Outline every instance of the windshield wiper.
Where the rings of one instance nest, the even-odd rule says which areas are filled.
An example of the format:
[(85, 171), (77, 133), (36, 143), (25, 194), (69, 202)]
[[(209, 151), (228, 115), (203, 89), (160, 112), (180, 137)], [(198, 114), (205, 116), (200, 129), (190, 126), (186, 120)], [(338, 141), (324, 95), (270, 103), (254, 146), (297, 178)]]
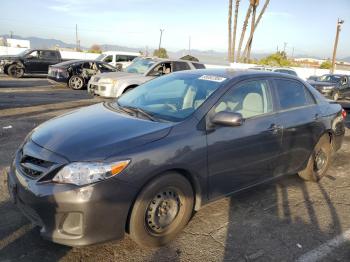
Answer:
[(147, 112), (140, 108), (131, 106), (121, 106), (121, 108), (125, 110), (125, 109), (128, 110), (135, 112), (140, 113), (145, 116), (149, 119), (153, 121), (157, 121), (157, 119), (148, 112)]

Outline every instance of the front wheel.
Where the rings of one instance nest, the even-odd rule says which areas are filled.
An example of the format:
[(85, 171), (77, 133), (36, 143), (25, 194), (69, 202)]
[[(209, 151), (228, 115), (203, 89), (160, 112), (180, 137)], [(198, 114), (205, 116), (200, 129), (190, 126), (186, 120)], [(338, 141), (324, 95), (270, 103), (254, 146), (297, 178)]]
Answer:
[(332, 146), (331, 148), (330, 138), (328, 134), (321, 136), (319, 141), (316, 145), (313, 151), (308, 160), (306, 168), (298, 173), (299, 176), (305, 180), (317, 182), (323, 177), (328, 169), (331, 162), (331, 158)]
[(150, 247), (158, 247), (166, 244), (176, 237), (179, 232), (183, 229), (190, 219), (193, 211), (194, 199), (192, 187), (188, 180), (183, 176), (174, 172), (164, 174), (148, 183), (143, 189), (137, 198), (133, 207), (129, 223), (129, 230), (130, 236), (135, 242), (141, 246)]
[(69, 79), (68, 86), (71, 88), (75, 90), (81, 90), (84, 86), (84, 81), (82, 77), (78, 76), (73, 76)]
[(10, 65), (7, 70), (8, 75), (15, 78), (19, 78), (23, 77), (24, 73), (24, 69), (20, 67), (19, 67), (15, 64), (11, 65)]

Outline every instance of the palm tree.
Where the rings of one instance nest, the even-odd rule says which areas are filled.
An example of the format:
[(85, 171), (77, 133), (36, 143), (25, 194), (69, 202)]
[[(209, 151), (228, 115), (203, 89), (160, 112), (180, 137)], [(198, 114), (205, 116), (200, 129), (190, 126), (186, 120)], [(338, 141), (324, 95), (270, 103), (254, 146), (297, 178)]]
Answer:
[(264, 5), (255, 23), (253, 32), (251, 32), (251, 33), (248, 40), (243, 53), (243, 57), (249, 57), (248, 60), (250, 57), (250, 50), (249, 51), (249, 56), (248, 53), (248, 49), (249, 49), (251, 49), (253, 38), (255, 31), (263, 15), (266, 10), (268, 5), (269, 5), (270, 0), (266, 0)]
[(252, 14), (251, 27), (249, 39), (247, 43), (248, 45), (248, 50), (246, 56), (243, 51), (243, 57), (244, 59), (249, 61), (250, 60), (251, 46), (252, 41), (254, 33), (255, 27), (256, 11), (257, 7), (259, 4), (259, 0), (250, 0), (250, 4), (252, 5)]
[(232, 60), (232, 46), (231, 48), (232, 42), (232, 0), (229, 0), (228, 20), (228, 61), (231, 62)]
[(242, 30), (239, 43), (237, 54), (237, 62), (241, 61), (240, 60), (240, 58), (241, 50), (245, 34), (248, 25), (248, 21), (252, 10), (252, 5), (250, 2), (250, 4), (247, 11), (246, 16), (244, 21)]
[(234, 19), (234, 27), (232, 41), (232, 49), (231, 53), (232, 57), (232, 62), (236, 61), (235, 60), (235, 53), (236, 37), (237, 27), (237, 23), (239, 8), (240, 0), (236, 0), (235, 14)]

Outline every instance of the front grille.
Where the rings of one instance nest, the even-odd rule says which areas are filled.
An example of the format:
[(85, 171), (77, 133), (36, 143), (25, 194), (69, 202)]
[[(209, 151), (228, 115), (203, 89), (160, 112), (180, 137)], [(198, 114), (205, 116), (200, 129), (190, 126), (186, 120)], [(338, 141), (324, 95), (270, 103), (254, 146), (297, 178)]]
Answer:
[(40, 159), (36, 158), (32, 156), (24, 155), (21, 160), (20, 163), (20, 167), (23, 174), (30, 178), (35, 179), (39, 177), (43, 174), (47, 172), (48, 170), (54, 163)]

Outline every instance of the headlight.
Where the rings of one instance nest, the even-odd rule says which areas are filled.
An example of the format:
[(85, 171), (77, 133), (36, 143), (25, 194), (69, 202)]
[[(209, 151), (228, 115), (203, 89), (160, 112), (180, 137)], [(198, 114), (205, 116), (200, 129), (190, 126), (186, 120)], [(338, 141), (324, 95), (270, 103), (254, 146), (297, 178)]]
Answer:
[(330, 90), (336, 88), (333, 86), (323, 86), (322, 89), (325, 90)]
[(121, 161), (112, 163), (86, 162), (76, 162), (69, 164), (64, 167), (54, 176), (53, 181), (58, 183), (73, 184), (80, 186), (89, 184), (110, 178), (122, 172), (129, 164), (130, 160)]

